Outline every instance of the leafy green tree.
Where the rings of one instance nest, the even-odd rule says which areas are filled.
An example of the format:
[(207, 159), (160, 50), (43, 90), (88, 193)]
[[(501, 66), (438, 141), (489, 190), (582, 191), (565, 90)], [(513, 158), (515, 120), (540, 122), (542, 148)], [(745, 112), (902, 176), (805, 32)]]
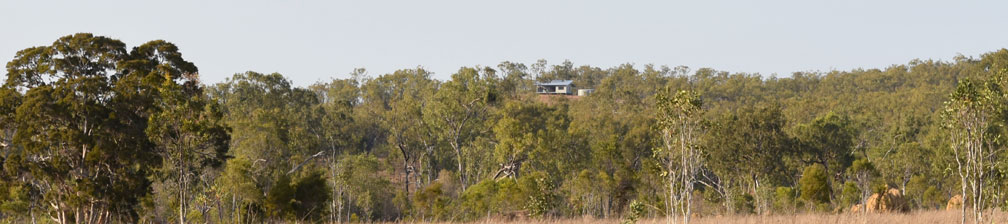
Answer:
[[(140, 83), (157, 88), (158, 97), (152, 102), (159, 109), (149, 117), (146, 132), (152, 142), (156, 144), (156, 151), (162, 159), (161, 178), (174, 181), (178, 204), (178, 221), (185, 224), (187, 201), (193, 201), (196, 196), (190, 194), (193, 186), (200, 186), (193, 182), (200, 179), (196, 177), (204, 174), (204, 168), (220, 166), (224, 161), (230, 136), (222, 121), (222, 114), (217, 107), (216, 102), (208, 101), (204, 96), (203, 90), (195, 73), (195, 66), (183, 60), (174, 45), (161, 41), (154, 41), (134, 49), (132, 54), (144, 60), (135, 59), (130, 61), (130, 65), (136, 67), (154, 66), (149, 74), (137, 74), (132, 77), (152, 76), (142, 78), (142, 82), (153, 82), (160, 77), (169, 77), (158, 83)], [(146, 69), (138, 69), (133, 72), (139, 72)], [(184, 81), (180, 84), (176, 81)]]
[[(707, 160), (707, 167), (720, 178), (706, 178), (720, 181), (706, 181), (710, 185), (720, 187), (718, 191), (727, 199), (731, 190), (725, 189), (732, 187), (736, 184), (745, 186), (746, 191), (754, 195), (756, 212), (763, 213), (765, 199), (760, 197), (761, 187), (783, 183), (787, 178), (787, 170), (783, 158), (791, 157), (792, 141), (784, 131), (786, 123), (779, 108), (769, 107), (744, 107), (735, 114), (726, 115), (713, 126), (704, 138)], [(738, 164), (747, 164), (742, 167)]]
[(838, 181), (842, 178), (843, 172), (850, 164), (853, 159), (854, 140), (855, 132), (852, 127), (850, 117), (829, 113), (824, 116), (818, 118), (808, 123), (799, 125), (795, 130), (796, 139), (800, 148), (798, 152), (805, 163), (812, 163), (821, 165), (829, 177), (826, 181)]
[(500, 95), (510, 98), (515, 99), (520, 96), (534, 94), (534, 80), (530, 79), (532, 75), (528, 72), (528, 68), (525, 64), (506, 61), (498, 64), (497, 68), (500, 74), (500, 82), (498, 86)]
[(658, 121), (665, 148), (656, 148), (655, 156), (659, 158), (663, 163), (668, 180), (669, 200), (669, 208), (675, 208), (682, 217), (684, 223), (688, 223), (691, 213), (692, 197), (694, 186), (697, 182), (697, 176), (704, 165), (699, 140), (704, 129), (701, 123), (703, 110), (699, 94), (691, 91), (681, 90), (673, 92), (671, 88), (668, 88), (656, 95), (656, 105), (658, 112)]
[(435, 142), (431, 141), (433, 134), (424, 118), (424, 108), (431, 105), (430, 100), (436, 90), (438, 83), (430, 78), (428, 72), (422, 69), (400, 70), (368, 81), (365, 87), (364, 101), (373, 105), (370, 109), (372, 114), (381, 117), (380, 121), (383, 126), (389, 129), (388, 143), (397, 149), (402, 158), (403, 186), (408, 195), (410, 191), (410, 175), (416, 171), (418, 166), (423, 166), (421, 156), (428, 155)]
[(492, 76), (481, 74), (476, 68), (463, 68), (453, 75), (451, 80), (442, 84), (434, 96), (432, 105), (426, 107), (425, 118), (437, 131), (439, 138), (448, 143), (455, 155), (458, 175), (463, 191), (468, 184), (465, 155), (463, 155), (463, 148), (477, 136), (483, 134), (480, 125), (482, 120), (486, 118), (489, 107), (496, 102), (495, 80)]
[(319, 115), (318, 126), (323, 128), (312, 129), (319, 140), (319, 147), (328, 152), (325, 161), (327, 163), (328, 175), (327, 181), (330, 188), (329, 221), (334, 222), (342, 221), (340, 214), (343, 204), (342, 193), (346, 188), (345, 184), (339, 181), (338, 175), (341, 171), (341, 156), (357, 151), (360, 147), (358, 145), (366, 135), (359, 131), (364, 122), (360, 122), (354, 112), (362, 111), (360, 107), (362, 103), (360, 98), (361, 92), (358, 81), (354, 79), (339, 79), (324, 83), (316, 83), (308, 88), (319, 98), (319, 104), (314, 109)]
[(382, 167), (377, 158), (372, 155), (366, 155), (361, 154), (343, 157), (341, 164), (345, 164), (345, 168), (341, 170), (338, 178), (349, 186), (345, 195), (349, 201), (346, 213), (354, 213), (359, 217), (363, 217), (366, 221), (370, 221), (380, 217), (391, 217), (396, 214), (389, 203), (393, 202), (392, 186), (391, 182), (374, 173), (383, 171)]
[(774, 204), (775, 208), (779, 211), (785, 211), (789, 209), (793, 209), (797, 204), (796, 200), (798, 195), (795, 192), (793, 188), (785, 187), (776, 187), (774, 194)]
[[(58, 222), (130, 221), (138, 218), (135, 205), (148, 191), (150, 181), (147, 175), (155, 173), (165, 155), (149, 149), (164, 149), (169, 144), (147, 133), (148, 126), (158, 126), (150, 122), (173, 107), (167, 103), (178, 99), (201, 98), (195, 76), (184, 76), (196, 72), (195, 65), (184, 60), (173, 44), (159, 40), (146, 43), (127, 53), (124, 43), (114, 39), (82, 33), (61, 37), (51, 45), (30, 48), (20, 51), (8, 65), (8, 79), (3, 88), (25, 94), (23, 100), (3, 102), (17, 104), (2, 106), (7, 109), (16, 108), (11, 126), (15, 131), (11, 145), (21, 148), (6, 157), (5, 167), (18, 172), (13, 175), (25, 179), (35, 189), (42, 193), (40, 202), (49, 205), (51, 218)], [(175, 130), (177, 135), (207, 135), (226, 144), (227, 133), (223, 132), (202, 133), (192, 129)]]
[(825, 170), (821, 164), (815, 164), (805, 168), (799, 181), (800, 191), (800, 198), (813, 204), (829, 203), (830, 199), (831, 189), (827, 180), (828, 178)]
[[(964, 200), (970, 202), (975, 223), (983, 223), (983, 211), (989, 206), (988, 202), (991, 193), (986, 188), (999, 157), (1003, 154), (1003, 148), (995, 144), (999, 136), (998, 129), (994, 128), (999, 125), (1005, 99), (1000, 86), (1002, 82), (1004, 71), (993, 76), (991, 80), (980, 83), (975, 83), (968, 79), (960, 82), (955, 91), (950, 94), (949, 100), (945, 102), (945, 107), (941, 114), (944, 128), (949, 137), (949, 145), (952, 149), (960, 178), (961, 194)], [(961, 222), (965, 223), (967, 206), (963, 205)]]
[(564, 151), (563, 145), (567, 144), (564, 139), (569, 121), (564, 110), (536, 103), (529, 104), (516, 101), (510, 101), (498, 112), (501, 117), (493, 128), (497, 141), (495, 152), (496, 160), (501, 166), (494, 175), (494, 179), (505, 177), (517, 178), (523, 161), (532, 160), (530, 170), (553, 171), (559, 171), (559, 167), (553, 165), (557, 158), (564, 158), (561, 156), (553, 156), (558, 152)]
[[(867, 205), (867, 202), (872, 192), (872, 183), (874, 177), (878, 176), (878, 171), (872, 163), (866, 159), (859, 159), (854, 161), (848, 169), (847, 173), (852, 177), (860, 193), (859, 200), (862, 205)], [(867, 210), (866, 206), (861, 212), (866, 214)]]
[[(253, 72), (248, 72), (235, 75), (226, 82), (218, 84), (208, 89), (210, 97), (221, 104), (225, 123), (232, 128), (232, 140), (228, 155), (234, 158), (228, 160), (226, 166), (230, 166), (231, 161), (249, 162), (249, 168), (240, 170), (248, 172), (234, 175), (249, 175), (262, 196), (271, 192), (287, 192), (280, 189), (273, 191), (273, 187), (290, 187), (291, 179), (296, 180), (313, 172), (302, 168), (318, 162), (320, 157), (333, 150), (333, 134), (324, 132), (325, 127), (313, 124), (329, 121), (341, 115), (327, 114), (320, 105), (320, 99), (311, 90), (292, 86), (289, 80), (278, 74), (264, 74)], [(290, 206), (267, 206), (265, 198), (256, 197), (232, 199), (239, 201), (255, 201), (248, 211), (264, 210), (259, 214), (268, 219), (278, 219), (292, 213)], [(242, 194), (233, 194), (226, 197), (243, 197), (248, 195)], [(249, 220), (255, 220), (259, 217), (244, 215)], [(238, 207), (230, 209), (234, 212), (238, 212)], [(228, 216), (237, 217), (240, 215), (233, 213)], [(286, 183), (280, 178), (290, 178)], [(226, 185), (234, 183), (218, 182)], [(234, 188), (228, 186), (222, 188)]]
[[(14, 178), (14, 172), (7, 170), (3, 170), (0, 174), (0, 213), (1, 219), (20, 218), (15, 216), (18, 214), (30, 214), (33, 218), (35, 210), (31, 207), (38, 205), (31, 202), (37, 194), (37, 192), (31, 192), (32, 188), (26, 183), (21, 183)], [(0, 154), (6, 155), (10, 155), (12, 151), (17, 149), (13, 142), (13, 136), (17, 129), (15, 121), (16, 110), (21, 100), (21, 94), (12, 88), (5, 86), (0, 86)], [(5, 160), (7, 156), (0, 157)], [(6, 168), (0, 165), (0, 169)]]
[(262, 168), (257, 166), (258, 164), (243, 157), (233, 158), (228, 160), (224, 170), (220, 177), (216, 179), (215, 187), (225, 196), (221, 197), (226, 202), (227, 210), (222, 212), (220, 222), (244, 223), (251, 222), (260, 218), (263, 214), (261, 203), (265, 198), (261, 185), (254, 174), (256, 170)]
[[(864, 212), (865, 208), (864, 204), (862, 200), (862, 196), (863, 191), (859, 188), (858, 184), (853, 181), (847, 181), (842, 185), (842, 189), (840, 194), (839, 203), (839, 208), (848, 208), (854, 205), (858, 206), (862, 213)], [(870, 190), (866, 192), (871, 192)]]

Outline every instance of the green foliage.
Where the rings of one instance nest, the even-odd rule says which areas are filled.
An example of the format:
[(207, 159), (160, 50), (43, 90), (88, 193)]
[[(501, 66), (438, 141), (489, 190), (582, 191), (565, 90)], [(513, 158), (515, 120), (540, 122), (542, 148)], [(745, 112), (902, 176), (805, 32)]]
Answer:
[[(194, 148), (206, 148), (209, 161), (192, 159), (198, 167), (219, 165), (225, 151), (228, 137), (225, 129), (215, 122), (214, 114), (182, 113), (177, 107), (187, 107), (193, 111), (203, 111), (205, 103), (194, 65), (184, 60), (176, 47), (169, 42), (158, 40), (145, 43), (128, 52), (122, 42), (111, 38), (84, 33), (63, 36), (48, 46), (33, 47), (19, 51), (7, 67), (7, 78), (2, 90), (3, 130), (4, 164), (7, 176), (17, 178), (41, 194), (33, 196), (34, 207), (45, 207), (54, 221), (65, 222), (74, 216), (85, 216), (133, 223), (140, 218), (136, 213), (140, 200), (150, 193), (151, 183), (172, 174), (161, 167), (163, 163), (193, 155)], [(178, 145), (176, 141), (165, 141), (165, 137), (177, 140), (192, 137), (209, 144)], [(165, 120), (176, 121), (189, 120), (199, 124), (176, 125), (172, 128), (163, 128)], [(147, 130), (171, 130), (170, 133)], [(194, 175), (174, 173), (180, 177)]]
[(507, 178), (498, 180), (488, 179), (482, 181), (468, 188), (459, 198), (456, 207), (465, 212), (462, 219), (473, 219), (490, 216), (506, 216), (523, 209), (523, 204), (527, 203), (528, 195), (534, 192), (527, 192), (520, 188), (514, 179)]
[(472, 157), (472, 152), (467, 156), (463, 150), (472, 142), (485, 132), (485, 123), (479, 122), (488, 117), (488, 108), (497, 102), (497, 93), (495, 89), (495, 79), (486, 70), (482, 71), (476, 68), (461, 68), (458, 72), (452, 75), (450, 80), (442, 84), (433, 97), (431, 105), (425, 108), (424, 115), (439, 139), (448, 144), (453, 152), (456, 166), (456, 173), (463, 190), (470, 184), (469, 180), (472, 173), (467, 171), (466, 157)]
[(862, 191), (855, 182), (849, 181), (844, 183), (840, 197), (840, 204), (841, 208), (848, 208), (852, 205), (861, 203), (861, 199)]
[(284, 175), (276, 179), (271, 188), (267, 191), (265, 199), (263, 202), (263, 207), (268, 218), (273, 219), (286, 219), (293, 216), (292, 211), (293, 199), (295, 194), (295, 190), (291, 185), (290, 177)]
[(747, 193), (745, 194), (739, 194), (735, 195), (732, 199), (732, 203), (736, 213), (745, 214), (751, 214), (755, 212), (754, 197)]
[(448, 215), (449, 204), (449, 196), (445, 194), (442, 183), (436, 182), (429, 185), (422, 190), (417, 192), (413, 200), (414, 214), (418, 219), (425, 220), (439, 220)]
[(319, 173), (313, 173), (293, 181), (287, 176), (282, 176), (275, 181), (266, 195), (263, 204), (264, 211), (268, 219), (288, 220), (296, 218), (299, 219), (308, 219), (312, 220), (322, 217), (322, 212), (330, 198), (329, 188), (325, 181)]
[(644, 216), (645, 208), (644, 204), (638, 201), (635, 200), (630, 203), (628, 215), (625, 217), (622, 223), (637, 223), (638, 220)]
[(491, 179), (487, 179), (476, 184), (470, 187), (460, 196), (458, 204), (460, 208), (467, 210), (466, 217), (470, 219), (487, 215), (501, 211), (496, 207), (498, 203), (497, 198), (498, 186), (496, 181)]
[(946, 205), (947, 198), (942, 191), (923, 176), (913, 176), (906, 186), (906, 196), (910, 199), (912, 203), (921, 208), (932, 209), (944, 208)]
[[(69, 218), (91, 212), (111, 222), (180, 222), (225, 223), (292, 222), (472, 221), (483, 217), (623, 217), (628, 223), (685, 207), (679, 203), (701, 193), (708, 202), (700, 210), (770, 213), (790, 212), (799, 206), (821, 212), (842, 209), (890, 186), (901, 188), (917, 208), (942, 208), (950, 195), (961, 194), (956, 159), (966, 158), (958, 150), (967, 147), (991, 149), (987, 166), (969, 172), (986, 175), (981, 189), (1002, 198), (1005, 183), (1004, 131), (1008, 52), (1004, 49), (974, 58), (958, 57), (950, 62), (917, 60), (880, 69), (797, 73), (769, 78), (756, 74), (723, 72), (715, 69), (624, 64), (604, 69), (565, 61), (560, 64), (503, 62), (495, 67), (464, 67), (444, 81), (420, 67), (371, 76), (357, 68), (345, 79), (334, 79), (301, 88), (279, 73), (241, 72), (220, 83), (202, 85), (196, 65), (185, 60), (177, 46), (163, 40), (151, 41), (129, 49), (119, 40), (83, 33), (62, 37), (48, 45), (23, 49), (6, 65), (7, 79), (0, 89), (0, 214), (1, 222), (26, 222), (30, 213), (43, 220), (79, 221)], [(538, 96), (533, 83), (553, 79), (571, 79), (576, 87), (596, 89), (590, 96)], [(987, 122), (966, 122), (985, 117)]]
[(324, 217), (324, 212), (332, 196), (325, 178), (319, 173), (312, 173), (299, 179), (293, 186), (295, 192), (292, 203), (293, 203), (294, 214), (301, 219), (318, 220)]
[(383, 171), (378, 159), (371, 155), (360, 154), (344, 157), (340, 163), (345, 166), (341, 173), (338, 174), (339, 181), (347, 186), (345, 198), (353, 203), (351, 207), (352, 211), (360, 217), (367, 221), (376, 219), (374, 218), (395, 214), (394, 206), (388, 203), (393, 202), (394, 195), (392, 189), (391, 183), (386, 178), (376, 174)]
[(827, 181), (827, 175), (825, 170), (820, 164), (817, 164), (806, 167), (799, 181), (800, 191), (800, 198), (813, 204), (827, 203), (830, 202), (830, 194), (831, 189)]
[(37, 194), (36, 192), (32, 192), (30, 186), (26, 184), (18, 184), (10, 182), (5, 182), (4, 185), (0, 186), (0, 212), (7, 214), (25, 214), (30, 212), (31, 194)]
[(796, 129), (796, 138), (801, 148), (802, 160), (811, 163), (820, 164), (828, 178), (838, 180), (838, 176), (848, 167), (854, 158), (853, 156), (855, 131), (851, 120), (848, 116), (840, 115), (831, 112), (808, 123), (799, 125)]
[(780, 210), (786, 210), (795, 208), (798, 205), (796, 200), (798, 196), (793, 188), (787, 187), (777, 187), (774, 192), (774, 207)]
[(552, 215), (555, 210), (559, 200), (555, 187), (545, 172), (535, 172), (521, 178), (517, 181), (520, 188), (527, 196), (527, 200), (524, 207), (527, 211), (530, 217), (540, 217)]
[(871, 176), (877, 175), (878, 171), (872, 163), (866, 159), (859, 159), (854, 161), (850, 167), (849, 167), (847, 172), (853, 175), (864, 174)]

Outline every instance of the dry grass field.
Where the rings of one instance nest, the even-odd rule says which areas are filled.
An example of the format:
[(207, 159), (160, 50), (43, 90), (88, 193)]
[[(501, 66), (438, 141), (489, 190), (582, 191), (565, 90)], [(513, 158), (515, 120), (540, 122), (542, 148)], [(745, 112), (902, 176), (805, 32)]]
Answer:
[[(917, 224), (959, 223), (961, 214), (957, 211), (919, 211), (902, 214), (808, 214), (754, 216), (723, 216), (701, 217), (691, 221), (691, 223), (704, 224), (738, 223), (745, 224), (775, 224), (779, 223), (792, 224), (819, 224), (823, 223), (852, 224), (856, 223)], [(469, 223), (478, 224), (508, 224), (513, 223), (550, 224), (581, 224), (622, 223), (620, 219), (607, 219), (582, 218), (578, 219), (540, 220), (482, 220)], [(1008, 213), (998, 211), (992, 213), (993, 219), (986, 219), (991, 223), (1008, 223)], [(647, 224), (664, 224), (668, 221), (664, 219), (650, 219), (637, 222)]]

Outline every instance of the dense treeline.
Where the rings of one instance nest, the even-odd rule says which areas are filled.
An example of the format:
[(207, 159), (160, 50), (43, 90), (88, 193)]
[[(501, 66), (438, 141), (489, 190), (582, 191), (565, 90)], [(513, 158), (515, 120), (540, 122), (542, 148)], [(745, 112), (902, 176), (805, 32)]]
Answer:
[[(668, 199), (688, 199), (671, 193), (669, 188), (688, 189), (691, 211), (700, 215), (848, 211), (873, 193), (896, 189), (909, 200), (909, 209), (944, 209), (950, 197), (982, 195), (973, 207), (1002, 207), (1005, 203), (1005, 164), (999, 156), (1003, 105), (975, 99), (999, 99), (1000, 72), (1008, 65), (1008, 50), (993, 51), (978, 58), (957, 57), (953, 62), (915, 60), (886, 68), (818, 73), (800, 72), (787, 77), (765, 77), (758, 74), (730, 73), (711, 69), (628, 64), (607, 68), (538, 62), (531, 64), (504, 62), (492, 67), (462, 67), (447, 80), (434, 79), (421, 67), (372, 76), (359, 68), (348, 77), (299, 88), (281, 74), (239, 73), (218, 84), (200, 84), (195, 65), (185, 60), (173, 43), (152, 41), (128, 50), (119, 40), (86, 34), (62, 37), (51, 45), (23, 49), (7, 65), (7, 79), (0, 91), (0, 121), (3, 165), (0, 180), (0, 217), (10, 221), (69, 222), (173, 222), (252, 223), (267, 221), (473, 220), (488, 217), (663, 217), (677, 206)], [(669, 143), (686, 141), (669, 134), (686, 133), (668, 124), (695, 125), (689, 149), (697, 149), (698, 168), (684, 178), (673, 173), (679, 155)], [(534, 81), (571, 79), (577, 87), (596, 89), (590, 96), (575, 98), (536, 96)], [(986, 147), (991, 169), (979, 166), (971, 177), (956, 163), (966, 158), (958, 150), (977, 146)], [(971, 112), (961, 108), (975, 108), (990, 121), (971, 128), (989, 130), (980, 134), (955, 132)], [(697, 119), (684, 123), (672, 119), (674, 102), (695, 102)], [(697, 93), (693, 100), (677, 101), (678, 93)], [(672, 177), (692, 180), (685, 185), (669, 183)]]

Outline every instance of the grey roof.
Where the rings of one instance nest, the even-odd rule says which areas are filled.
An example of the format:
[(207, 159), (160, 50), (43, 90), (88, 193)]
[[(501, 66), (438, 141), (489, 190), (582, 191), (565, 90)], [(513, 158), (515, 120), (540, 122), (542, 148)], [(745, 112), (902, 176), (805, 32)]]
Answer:
[(571, 80), (552, 80), (548, 82), (536, 82), (536, 85), (541, 86), (562, 86), (571, 85), (573, 81)]

